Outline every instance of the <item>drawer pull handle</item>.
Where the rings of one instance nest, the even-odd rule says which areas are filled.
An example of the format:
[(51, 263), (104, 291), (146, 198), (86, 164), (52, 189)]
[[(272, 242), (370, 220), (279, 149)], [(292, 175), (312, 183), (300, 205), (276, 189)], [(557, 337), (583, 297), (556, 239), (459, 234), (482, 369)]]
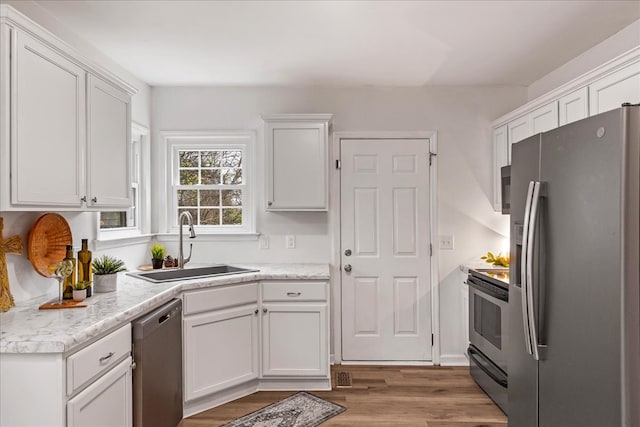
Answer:
[(109, 360), (114, 354), (113, 352), (109, 352), (106, 356), (104, 356), (99, 359), (100, 363), (103, 363)]
[(287, 292), (287, 296), (290, 297), (297, 297), (301, 295), (301, 292)]

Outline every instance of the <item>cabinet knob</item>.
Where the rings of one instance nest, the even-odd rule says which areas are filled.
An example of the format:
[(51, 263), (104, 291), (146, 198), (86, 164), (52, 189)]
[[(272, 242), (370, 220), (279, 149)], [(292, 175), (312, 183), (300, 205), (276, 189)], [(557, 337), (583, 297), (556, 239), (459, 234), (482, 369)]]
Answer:
[(80, 199), (82, 203), (83, 202), (87, 202), (87, 198), (86, 195), (84, 196)]
[(267, 313), (268, 309), (267, 311), (267, 308), (264, 308), (262, 309), (263, 313)]
[(351, 256), (352, 254), (352, 253), (351, 249), (346, 249), (344, 253), (346, 257), (347, 256)]
[(94, 197), (90, 200), (94, 203), (97, 203), (97, 197)]
[(273, 202), (272, 204), (272, 201), (268, 201), (268, 206), (272, 206)]
[(257, 308), (254, 312), (254, 314), (256, 314), (257, 315), (259, 311)]
[(344, 271), (347, 272), (351, 272), (352, 270), (352, 266), (350, 264), (346, 264), (345, 266), (344, 264)]

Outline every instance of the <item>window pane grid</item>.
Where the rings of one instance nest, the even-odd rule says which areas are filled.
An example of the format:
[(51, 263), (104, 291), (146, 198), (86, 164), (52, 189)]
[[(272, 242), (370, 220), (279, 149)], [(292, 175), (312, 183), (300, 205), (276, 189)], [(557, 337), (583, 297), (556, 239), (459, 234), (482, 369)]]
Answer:
[(242, 150), (185, 149), (178, 151), (178, 172), (177, 183), (174, 187), (176, 192), (178, 217), (181, 212), (188, 211), (192, 214), (194, 221), (197, 225), (212, 226), (242, 226), (243, 187)]

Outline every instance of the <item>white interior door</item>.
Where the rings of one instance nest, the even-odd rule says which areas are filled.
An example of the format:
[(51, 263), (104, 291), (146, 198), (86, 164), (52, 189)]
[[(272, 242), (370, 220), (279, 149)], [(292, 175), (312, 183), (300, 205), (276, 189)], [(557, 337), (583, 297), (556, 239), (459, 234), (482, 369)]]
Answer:
[(431, 297), (430, 272), (429, 139), (341, 139), (341, 219), (342, 303), (342, 359), (349, 361), (431, 361), (432, 352)]

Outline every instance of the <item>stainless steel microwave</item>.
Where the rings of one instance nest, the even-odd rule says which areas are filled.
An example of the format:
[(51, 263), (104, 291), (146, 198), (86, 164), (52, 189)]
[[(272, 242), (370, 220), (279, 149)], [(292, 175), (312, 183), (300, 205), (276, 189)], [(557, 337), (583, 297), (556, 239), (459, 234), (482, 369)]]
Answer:
[(511, 165), (508, 165), (501, 168), (501, 192), (502, 214), (510, 214), (510, 196), (511, 174)]

